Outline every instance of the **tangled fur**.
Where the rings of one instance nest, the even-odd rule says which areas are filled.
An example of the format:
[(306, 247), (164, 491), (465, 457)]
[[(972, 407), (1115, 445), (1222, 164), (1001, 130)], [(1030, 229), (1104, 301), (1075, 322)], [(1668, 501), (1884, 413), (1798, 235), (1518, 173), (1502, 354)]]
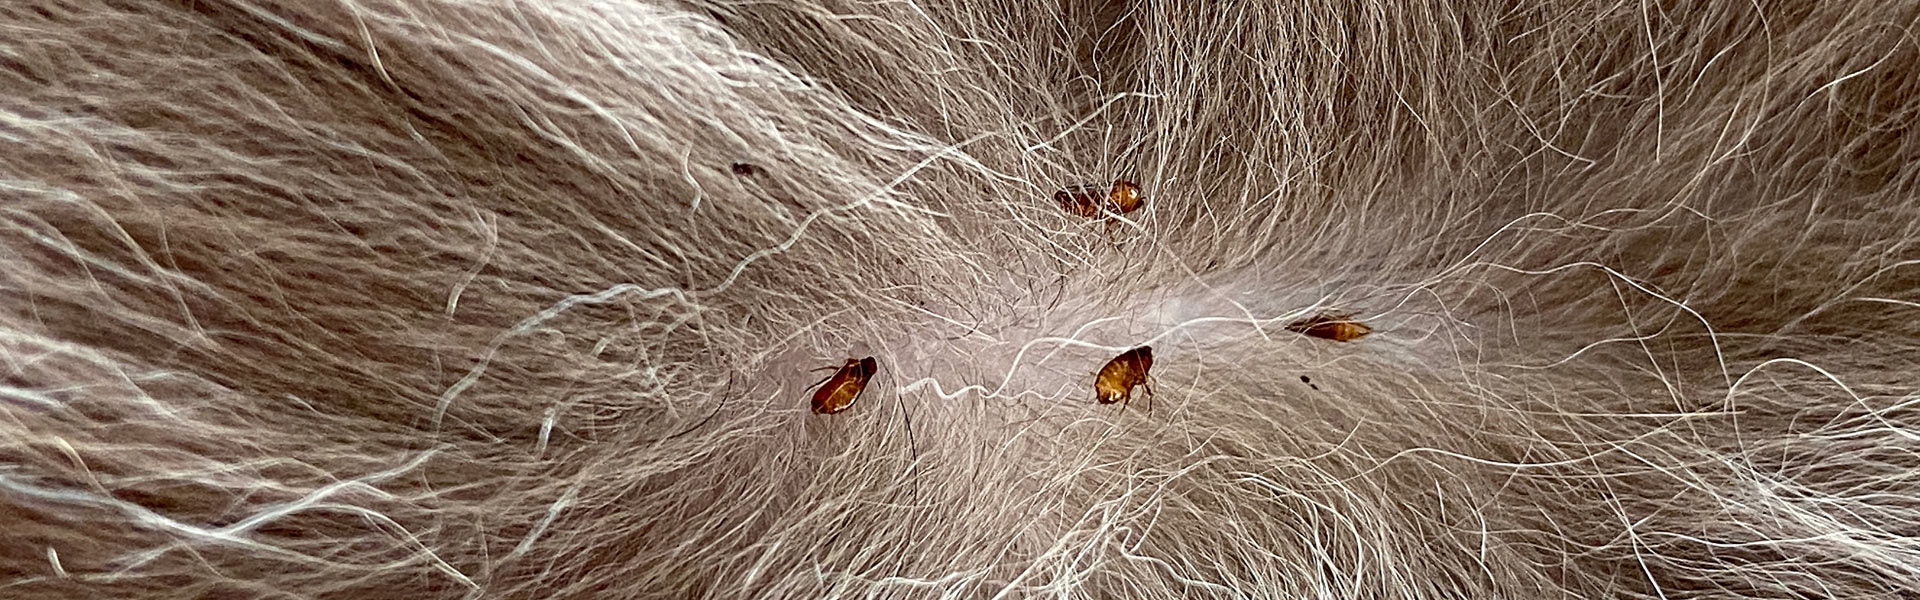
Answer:
[[(1920, 2), (1900, 1), (1160, 2), (309, 0), (19, 0), (0, 5), (0, 524), (0, 598), (1920, 598), (1920, 135)], [(1056, 189), (1124, 177), (1143, 183), (1147, 208), (1099, 222), (1066, 214), (1049, 200)], [(805, 401), (815, 368), (872, 355), (881, 369), (847, 413), (815, 416)], [(1154, 347), (1151, 402), (1094, 404), (1093, 371), (1134, 345)], [(1352, 312), (1375, 333), (1346, 344), (1293, 334), (1285, 324), (1328, 311)]]

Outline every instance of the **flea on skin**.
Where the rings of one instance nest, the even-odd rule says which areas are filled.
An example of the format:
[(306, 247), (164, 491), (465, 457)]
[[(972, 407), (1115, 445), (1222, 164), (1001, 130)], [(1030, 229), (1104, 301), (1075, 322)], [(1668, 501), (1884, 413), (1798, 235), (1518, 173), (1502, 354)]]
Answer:
[(1362, 322), (1350, 320), (1353, 315), (1349, 313), (1339, 315), (1323, 314), (1296, 321), (1287, 325), (1286, 329), (1309, 336), (1343, 342), (1351, 341), (1369, 334), (1373, 329)]
[(1102, 404), (1109, 404), (1128, 401), (1133, 387), (1145, 384), (1153, 361), (1151, 347), (1141, 346), (1127, 351), (1110, 360), (1098, 373), (1095, 383), (1096, 400)]
[(1124, 179), (1118, 179), (1108, 188), (1104, 202), (1100, 199), (1100, 189), (1093, 185), (1076, 185), (1057, 192), (1053, 197), (1063, 210), (1073, 215), (1090, 218), (1100, 216), (1103, 211), (1119, 214), (1130, 213), (1144, 205), (1144, 197), (1138, 184)]
[(812, 397), (812, 411), (818, 414), (832, 414), (840, 412), (851, 406), (858, 397), (871, 377), (878, 371), (877, 363), (873, 357), (867, 357), (863, 359), (849, 359), (832, 375), (827, 378)]

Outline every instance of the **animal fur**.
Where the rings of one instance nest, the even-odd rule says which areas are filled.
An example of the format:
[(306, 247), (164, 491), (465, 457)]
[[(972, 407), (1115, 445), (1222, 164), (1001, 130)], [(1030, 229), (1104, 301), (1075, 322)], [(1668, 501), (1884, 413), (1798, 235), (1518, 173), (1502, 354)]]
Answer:
[[(1920, 134), (1920, 2), (1745, 2), (1020, 2), (352, 0), (11, 0), (0, 8), (0, 598), (1920, 598)], [(1155, 347), (1153, 413), (1088, 402), (1094, 372), (1117, 351)], [(1065, 214), (1049, 200), (1055, 189), (1125, 177), (1143, 184), (1146, 208), (1099, 223)], [(870, 354), (881, 364), (857, 406), (834, 416), (808, 410), (811, 369)], [(1344, 345), (1288, 333), (1284, 324), (1326, 310), (1355, 310), (1376, 332)]]

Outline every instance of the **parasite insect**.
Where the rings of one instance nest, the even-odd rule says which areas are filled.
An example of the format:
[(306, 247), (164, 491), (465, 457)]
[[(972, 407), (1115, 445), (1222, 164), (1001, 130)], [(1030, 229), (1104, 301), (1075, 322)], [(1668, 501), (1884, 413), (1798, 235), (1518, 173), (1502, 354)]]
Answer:
[(1352, 313), (1335, 315), (1325, 313), (1290, 323), (1284, 327), (1291, 331), (1314, 337), (1343, 342), (1351, 341), (1369, 334), (1373, 330), (1364, 323), (1351, 320)]
[(1109, 404), (1128, 401), (1133, 387), (1146, 384), (1149, 371), (1152, 364), (1152, 352), (1150, 346), (1141, 346), (1122, 353), (1111, 360), (1099, 371), (1094, 384), (1097, 401), (1102, 404)]
[(753, 164), (744, 162), (734, 162), (730, 167), (733, 174), (740, 176), (752, 176), (758, 174), (761, 169), (757, 166)]
[[(822, 381), (812, 398), (812, 411), (818, 414), (833, 414), (849, 408), (864, 389), (865, 385), (878, 370), (877, 363), (873, 357), (867, 357), (863, 359), (849, 359), (832, 375)], [(836, 367), (825, 367), (817, 370), (833, 369)]]
[(1104, 202), (1100, 197), (1100, 190), (1094, 185), (1076, 185), (1057, 192), (1053, 197), (1063, 210), (1077, 216), (1090, 218), (1099, 216), (1105, 211), (1120, 214), (1128, 213), (1138, 209), (1144, 204), (1144, 197), (1138, 184), (1123, 179), (1116, 179), (1107, 191)]

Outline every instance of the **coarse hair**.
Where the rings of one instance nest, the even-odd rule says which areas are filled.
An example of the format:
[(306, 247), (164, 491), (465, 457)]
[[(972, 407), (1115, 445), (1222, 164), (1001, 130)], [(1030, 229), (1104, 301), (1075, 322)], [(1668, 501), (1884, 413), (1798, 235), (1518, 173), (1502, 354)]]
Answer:
[[(1044, 1), (15, 0), (0, 8), (0, 539), (0, 598), (1918, 598), (1920, 590), (1920, 55), (1917, 2)], [(1146, 206), (1126, 214), (1072, 215), (1051, 199), (1059, 189), (1138, 181)], [(1124, 404), (1095, 403), (1093, 376), (1109, 359), (1151, 345), (1151, 376)], [(845, 413), (814, 414), (808, 386), (869, 355), (879, 368)], [(1373, 333), (1342, 342), (1289, 331), (1298, 319), (1349, 314)]]

